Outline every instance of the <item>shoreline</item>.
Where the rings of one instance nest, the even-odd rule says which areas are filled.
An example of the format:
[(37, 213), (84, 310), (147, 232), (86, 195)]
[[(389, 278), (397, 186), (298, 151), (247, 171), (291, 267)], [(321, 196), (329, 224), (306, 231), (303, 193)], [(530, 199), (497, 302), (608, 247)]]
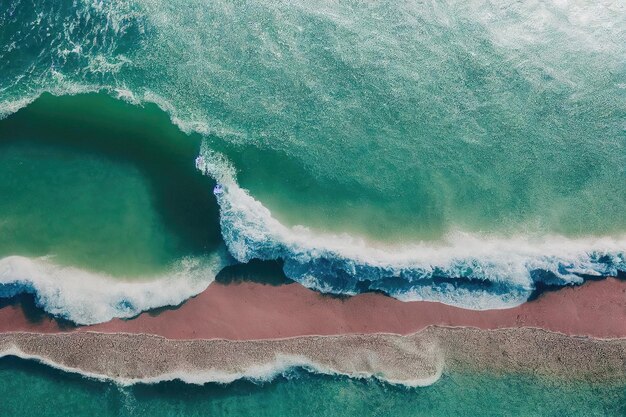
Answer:
[(17, 303), (0, 308), (0, 333), (11, 332), (61, 333), (70, 332), (133, 333), (157, 335), (170, 339), (218, 339), (241, 340), (283, 339), (289, 337), (379, 333), (409, 335), (433, 326), (475, 328), (484, 330), (510, 328), (537, 328), (569, 335), (609, 339), (626, 338), (626, 282), (612, 277), (599, 281), (592, 281), (577, 287), (571, 287), (545, 293), (537, 299), (510, 309), (477, 311), (464, 309), (433, 302), (402, 302), (381, 294), (362, 294), (344, 299), (321, 294), (295, 283), (275, 286), (247, 282), (232, 284), (213, 283), (203, 292), (179, 306), (141, 313), (133, 319), (115, 319), (105, 323), (80, 327), (68, 326), (48, 316), (33, 317)]
[(122, 385), (178, 380), (186, 383), (201, 384), (212, 382), (229, 383), (241, 379), (268, 381), (293, 368), (303, 368), (315, 373), (361, 378), (375, 378), (388, 383), (414, 387), (433, 384), (445, 373), (482, 371), (498, 375), (514, 373), (543, 378), (624, 383), (626, 379), (626, 339), (601, 340), (571, 336), (530, 328), (490, 330), (430, 327), (422, 331), (409, 335), (376, 334), (296, 337), (288, 339), (235, 341), (218, 339), (206, 340), (174, 340), (152, 335), (99, 333), (91, 332), (57, 334), (5, 333), (0, 335), (0, 357), (13, 356), (36, 361), (66, 372), (78, 373), (86, 377), (113, 381)]
[(403, 302), (381, 294), (372, 293), (340, 298), (321, 294), (295, 283), (276, 286), (246, 282), (224, 284), (215, 282), (200, 294), (175, 307), (146, 312), (129, 320), (116, 319), (100, 324), (80, 327), (70, 326), (44, 315), (36, 317), (18, 303), (0, 308), (0, 357), (15, 356), (92, 378), (110, 380), (122, 385), (157, 382), (177, 379), (186, 383), (203, 384), (208, 382), (229, 383), (241, 379), (268, 381), (293, 368), (303, 368), (312, 372), (354, 378), (374, 378), (389, 383), (413, 387), (433, 384), (445, 373), (486, 371), (495, 374), (520, 374), (543, 378), (626, 383), (626, 281), (610, 278), (543, 294), (535, 300), (508, 310), (473, 311), (431, 302)]

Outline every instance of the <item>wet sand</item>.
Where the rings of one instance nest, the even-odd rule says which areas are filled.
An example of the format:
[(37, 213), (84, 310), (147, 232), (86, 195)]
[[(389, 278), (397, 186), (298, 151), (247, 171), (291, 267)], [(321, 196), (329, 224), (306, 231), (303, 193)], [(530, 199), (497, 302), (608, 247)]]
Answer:
[(191, 383), (221, 382), (226, 383), (242, 378), (266, 380), (294, 366), (302, 366), (317, 372), (348, 375), (355, 377), (374, 377), (385, 381), (412, 386), (426, 385), (436, 382), (444, 372), (473, 371), (496, 373), (520, 373), (537, 377), (606, 382), (624, 382), (626, 375), (626, 339), (606, 340), (573, 337), (532, 328), (491, 330), (431, 327), (420, 332), (406, 336), (382, 334), (330, 336), (308, 336), (295, 338), (251, 341), (201, 340), (172, 340), (152, 335), (113, 334), (82, 332), (58, 334), (8, 333), (0, 334), (0, 355), (12, 355), (37, 360), (61, 369), (100, 378), (113, 379), (123, 384), (178, 379)]
[(240, 340), (285, 338), (299, 336), (380, 333), (411, 334), (430, 326), (469, 327), (484, 329), (531, 327), (572, 335), (602, 338), (626, 338), (626, 282), (610, 278), (600, 281), (592, 281), (583, 285), (546, 293), (537, 299), (512, 309), (481, 311), (466, 310), (433, 302), (402, 302), (380, 294), (365, 294), (343, 299), (323, 295), (296, 284), (273, 286), (254, 283), (224, 284), (213, 283), (202, 293), (174, 309), (144, 313), (131, 320), (116, 320), (106, 323), (74, 329), (61, 326), (54, 320), (44, 316), (34, 320), (26, 316), (20, 306), (12, 305), (0, 309), (0, 332), (24, 331), (35, 332), (82, 331), (140, 333), (157, 335), (172, 339), (221, 339)]

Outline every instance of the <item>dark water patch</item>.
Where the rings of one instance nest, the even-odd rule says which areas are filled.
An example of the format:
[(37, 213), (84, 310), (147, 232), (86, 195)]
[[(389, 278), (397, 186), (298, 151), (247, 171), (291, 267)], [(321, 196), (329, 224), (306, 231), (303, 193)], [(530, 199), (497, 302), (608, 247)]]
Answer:
[(141, 169), (150, 181), (156, 205), (163, 216), (164, 221), (177, 231), (189, 249), (197, 253), (212, 249), (219, 240), (218, 209), (215, 199), (210, 192), (213, 185), (210, 178), (204, 176), (197, 171), (194, 164), (200, 145), (200, 135), (186, 135), (170, 122), (169, 116), (155, 105), (147, 104), (139, 107), (112, 98), (104, 94), (91, 94), (58, 97), (46, 93), (30, 105), (4, 120), (0, 121), (0, 147), (19, 141), (35, 142), (81, 150), (114, 159), (127, 161)]
[(531, 302), (537, 300), (547, 293), (551, 292), (555, 292), (563, 289), (565, 287), (561, 285), (548, 284), (541, 282), (535, 283), (535, 287), (531, 294), (528, 298), (527, 302)]
[[(536, 279), (535, 282), (535, 287), (528, 299), (527, 302), (535, 301), (537, 300), (547, 293), (559, 291), (566, 287), (570, 287), (580, 285), (584, 285), (588, 282), (593, 281), (602, 281), (608, 277), (586, 274), (575, 274), (585, 280), (582, 284), (574, 284), (564, 285), (549, 279)], [(533, 280), (535, 275), (548, 276), (552, 273), (546, 271), (538, 270), (533, 272)], [(616, 278), (620, 280), (626, 280), (626, 273), (619, 269)]]
[[(156, 317), (163, 313), (167, 311), (173, 311), (177, 310), (185, 304), (189, 299), (187, 299), (181, 303), (173, 306), (164, 306), (152, 309), (145, 311), (134, 317), (122, 320), (132, 320), (136, 318), (140, 315), (144, 313), (145, 313), (153, 317)], [(190, 297), (193, 298), (195, 297)]]
[[(342, 301), (346, 301), (352, 297), (353, 296), (339, 293), (325, 292), (321, 292), (319, 295), (324, 298), (335, 299)], [(367, 290), (369, 291), (364, 291), (364, 292), (371, 293), (379, 293), (383, 295), (388, 296), (388, 294), (382, 291)]]
[(60, 328), (64, 330), (72, 329), (77, 327), (75, 323), (60, 317), (54, 316), (48, 313), (40, 307), (38, 305), (35, 295), (30, 293), (21, 293), (9, 298), (0, 298), (0, 309), (11, 306), (16, 307), (21, 309), (26, 319), (33, 324), (39, 324), (46, 320), (54, 320)]
[[(119, 404), (123, 402), (123, 392), (113, 383), (100, 381), (85, 377), (79, 374), (63, 372), (36, 361), (26, 360), (11, 356), (0, 358), (0, 389), (4, 398), (0, 403), (0, 414), (4, 416), (34, 416), (59, 417), (84, 415), (95, 416), (115, 416), (119, 409)], [(15, 394), (10, 399), (7, 395), (9, 390)], [(7, 380), (14, 376), (18, 376), (17, 380)]]
[(285, 275), (283, 271), (283, 263), (281, 260), (265, 261), (254, 259), (247, 263), (237, 264), (223, 268), (216, 276), (215, 281), (224, 284), (232, 284), (244, 282), (252, 282), (276, 286), (288, 284), (295, 282)]
[(477, 278), (462, 276), (447, 276), (441, 271), (427, 278), (420, 278), (416, 280), (408, 279), (401, 274), (397, 276), (386, 277), (376, 280), (363, 279), (356, 282), (354, 288), (357, 293), (371, 293), (392, 296), (410, 292), (420, 287), (425, 288), (444, 288), (449, 292), (464, 290), (479, 292), (484, 291), (494, 294), (505, 294), (510, 289), (505, 285), (492, 281)]
[(102, 391), (102, 386), (109, 383), (86, 377), (80, 374), (68, 372), (64, 372), (55, 368), (46, 365), (36, 360), (27, 360), (12, 356), (0, 357), (0, 372), (14, 371), (18, 371), (26, 373), (38, 378), (45, 378), (60, 383), (70, 385), (98, 393)]
[[(27, 150), (36, 148), (35, 161), (26, 160), (22, 163), (38, 162), (53, 153), (57, 159), (78, 154), (110, 161), (139, 171), (149, 188), (151, 203), (161, 224), (151, 224), (143, 218), (141, 209), (130, 207), (132, 192), (115, 196), (115, 184), (106, 184), (110, 205), (116, 210), (95, 206), (89, 201), (102, 201), (92, 198), (99, 190), (85, 187), (89, 180), (87, 176), (80, 185), (86, 192), (65, 200), (63, 182), (55, 176), (55, 171), (40, 173), (48, 176), (50, 187), (58, 187), (58, 196), (51, 197), (57, 210), (74, 206), (78, 218), (86, 211), (91, 212), (75, 231), (69, 231), (67, 246), (75, 246), (78, 252), (104, 236), (114, 241), (108, 246), (128, 247), (129, 257), (141, 258), (140, 246), (161, 263), (166, 264), (183, 256), (208, 254), (214, 250), (221, 241), (217, 204), (211, 192), (212, 180), (197, 171), (194, 162), (199, 150), (200, 135), (186, 135), (170, 122), (170, 118), (155, 105), (135, 106), (109, 97), (104, 94), (93, 94), (58, 97), (45, 94), (30, 105), (0, 122), (0, 153), (19, 146)], [(39, 210), (37, 219), (42, 225), (37, 232), (28, 234), (22, 247), (30, 245), (39, 249), (25, 255), (46, 255), (45, 250), (53, 246), (59, 235), (45, 220), (55, 216), (54, 210), (47, 212), (40, 205), (37, 195), (33, 195), (31, 207)], [(155, 238), (155, 242), (141, 242), (142, 237), (134, 234), (134, 225), (141, 225), (147, 236)], [(0, 242), (4, 252), (14, 255), (16, 240)], [(112, 261), (99, 253), (101, 259), (95, 269), (108, 269), (103, 265)], [(150, 245), (167, 248), (166, 253), (150, 253)], [(120, 221), (120, 230), (130, 224), (130, 230), (109, 231)], [(98, 172), (99, 178), (106, 182), (107, 174)], [(111, 173), (110, 181), (120, 180)], [(69, 162), (57, 169), (72, 166)], [(76, 167), (75, 177), (82, 175)], [(157, 227), (166, 232), (155, 231)], [(151, 213), (144, 213), (148, 219)]]

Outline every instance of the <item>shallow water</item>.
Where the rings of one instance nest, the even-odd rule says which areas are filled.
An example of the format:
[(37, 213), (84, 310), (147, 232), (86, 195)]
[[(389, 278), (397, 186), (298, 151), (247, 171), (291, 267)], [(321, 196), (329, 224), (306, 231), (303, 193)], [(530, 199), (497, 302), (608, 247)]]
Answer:
[(13, 358), (2, 358), (0, 362), (0, 414), (14, 416), (71, 416), (80, 415), (103, 416), (206, 416), (246, 415), (265, 416), (358, 416), (363, 415), (386, 416), (458, 416), (463, 415), (486, 416), (560, 416), (594, 416), (617, 417), (626, 413), (626, 387), (622, 385), (598, 385), (583, 383), (569, 383), (518, 376), (497, 376), (482, 374), (448, 374), (432, 386), (412, 389), (397, 387), (370, 380), (352, 380), (345, 378), (312, 375), (302, 371), (294, 371), (271, 382), (259, 384), (241, 381), (226, 385), (210, 384), (199, 386), (171, 382), (122, 388), (110, 383), (99, 382), (60, 372), (38, 364)]

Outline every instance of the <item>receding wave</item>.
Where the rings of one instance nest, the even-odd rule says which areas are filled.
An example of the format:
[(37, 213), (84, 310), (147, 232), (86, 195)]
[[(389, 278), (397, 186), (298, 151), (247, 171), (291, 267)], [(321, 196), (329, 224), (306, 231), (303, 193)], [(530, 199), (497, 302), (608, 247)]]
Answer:
[(200, 385), (209, 383), (228, 384), (240, 380), (246, 380), (254, 382), (269, 382), (281, 376), (288, 376), (300, 369), (311, 373), (329, 375), (344, 376), (357, 379), (370, 378), (375, 378), (391, 384), (402, 385), (408, 387), (418, 387), (431, 385), (439, 379), (440, 375), (429, 378), (401, 381), (390, 379), (370, 373), (345, 373), (315, 363), (303, 356), (276, 355), (275, 360), (261, 365), (253, 366), (240, 372), (228, 372), (215, 370), (197, 371), (184, 370), (177, 372), (165, 373), (159, 376), (142, 378), (119, 378), (104, 374), (86, 372), (79, 369), (60, 365), (43, 357), (24, 354), (18, 350), (8, 350), (0, 354), (0, 357), (17, 357), (21, 359), (35, 361), (64, 372), (79, 374), (84, 377), (104, 381), (109, 380), (123, 386), (129, 386), (137, 384), (154, 384), (171, 381), (180, 381), (184, 383)]
[(215, 276), (226, 263), (227, 257), (218, 253), (211, 257), (183, 259), (171, 267), (169, 272), (157, 277), (134, 278), (126, 281), (120, 278), (56, 264), (50, 258), (38, 258), (34, 259), (18, 256), (12, 256), (0, 259), (0, 297), (11, 297), (23, 293), (34, 294), (37, 305), (52, 315), (85, 325), (109, 321), (113, 318), (129, 318), (149, 309), (165, 306), (177, 305), (204, 290), (213, 281)]

